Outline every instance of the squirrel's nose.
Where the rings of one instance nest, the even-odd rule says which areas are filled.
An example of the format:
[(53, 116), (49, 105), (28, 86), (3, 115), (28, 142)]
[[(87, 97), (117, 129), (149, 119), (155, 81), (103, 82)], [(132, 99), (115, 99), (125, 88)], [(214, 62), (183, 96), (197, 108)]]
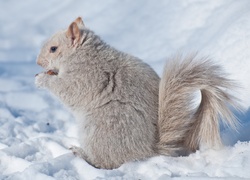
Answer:
[(42, 64), (38, 59), (37, 64), (41, 66), (42, 66)]
[(41, 66), (42, 66), (42, 57), (41, 59), (38, 55), (37, 60), (37, 64)]

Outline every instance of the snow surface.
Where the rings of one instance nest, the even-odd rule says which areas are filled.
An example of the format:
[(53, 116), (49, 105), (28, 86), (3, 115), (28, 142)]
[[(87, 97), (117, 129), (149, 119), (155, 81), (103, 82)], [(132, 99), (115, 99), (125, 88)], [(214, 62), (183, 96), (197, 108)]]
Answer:
[[(23, 180), (35, 179), (39, 180), (64, 179), (157, 179), (161, 180), (170, 178), (177, 179), (250, 179), (250, 68), (250, 0), (244, 0), (150, 0), (127, 0), (123, 1), (107, 0), (103, 1), (93, 0), (80, 1), (66, 0), (47, 0), (43, 1), (35, 0), (16, 1), (15, 0), (0, 1), (0, 89), (0, 179)], [(102, 37), (105, 41), (121, 50), (139, 57), (149, 64), (160, 74), (168, 57), (177, 52), (190, 52), (199, 51), (201, 55), (209, 55), (228, 72), (230, 77), (238, 81), (242, 88), (235, 94), (242, 102), (245, 112), (237, 115), (242, 124), (237, 133), (223, 127), (221, 135), (226, 146), (219, 150), (203, 149), (186, 157), (154, 157), (144, 161), (127, 163), (114, 170), (104, 170), (96, 169), (89, 165), (83, 160), (73, 156), (68, 149), (71, 145), (78, 145), (75, 122), (72, 116), (60, 103), (57, 99), (50, 95), (47, 91), (39, 90), (34, 86), (34, 75), (42, 70), (35, 63), (36, 57), (42, 44), (47, 38), (60, 29), (65, 28), (78, 16), (82, 16), (86, 25)]]

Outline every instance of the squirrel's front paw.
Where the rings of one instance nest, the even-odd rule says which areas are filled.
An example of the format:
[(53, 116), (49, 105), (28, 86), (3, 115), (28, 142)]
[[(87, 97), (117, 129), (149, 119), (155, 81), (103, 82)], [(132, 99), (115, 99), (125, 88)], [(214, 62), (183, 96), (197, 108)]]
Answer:
[(41, 88), (45, 87), (47, 82), (47, 77), (48, 75), (44, 73), (38, 73), (40, 74), (36, 74), (35, 79), (35, 83), (36, 87)]

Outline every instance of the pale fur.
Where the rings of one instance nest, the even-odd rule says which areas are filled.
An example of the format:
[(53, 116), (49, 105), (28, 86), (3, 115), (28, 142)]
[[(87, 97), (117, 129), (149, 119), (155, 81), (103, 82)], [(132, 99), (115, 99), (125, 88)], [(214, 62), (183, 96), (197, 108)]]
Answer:
[[(240, 105), (237, 103), (237, 99), (226, 91), (236, 89), (236, 83), (226, 78), (226, 76), (220, 66), (216, 65), (210, 60), (207, 58), (197, 58), (197, 54), (192, 54), (185, 57), (178, 55), (169, 60), (164, 70), (163, 77), (160, 83), (159, 96), (159, 119), (158, 123), (159, 137), (158, 147), (161, 153), (165, 155), (165, 150), (173, 149), (172, 152), (195, 151), (202, 145), (208, 147), (219, 148), (221, 145), (221, 140), (219, 130), (219, 117), (228, 125), (234, 128), (239, 124), (229, 108), (239, 109)], [(193, 110), (191, 104), (193, 98), (193, 94), (196, 90), (200, 90), (201, 94), (201, 101), (199, 106), (196, 111)]]
[[(199, 59), (195, 60), (195, 55), (187, 58), (173, 58), (172, 62), (167, 65), (161, 82), (158, 76), (151, 67), (137, 58), (117, 50), (109, 46), (90, 30), (85, 27), (81, 19), (77, 18), (66, 30), (57, 33), (45, 43), (38, 58), (38, 64), (48, 70), (56, 71), (59, 75), (50, 75), (46, 73), (41, 73), (36, 76), (36, 85), (49, 90), (61, 100), (73, 113), (77, 121), (79, 140), (81, 147), (71, 147), (73, 152), (84, 159), (95, 167), (109, 169), (118, 168), (121, 164), (134, 160), (139, 160), (161, 154), (168, 155), (177, 155), (182, 151), (197, 150), (200, 144), (205, 142), (210, 148), (215, 144), (220, 144), (218, 121), (218, 113), (230, 124), (236, 124), (226, 104), (233, 102), (232, 97), (227, 94), (223, 88), (231, 88), (232, 82), (220, 75), (221, 69), (207, 60)], [(195, 114), (189, 107), (192, 92), (200, 88), (203, 96), (201, 104)], [(52, 46), (59, 47), (55, 53), (49, 52)]]

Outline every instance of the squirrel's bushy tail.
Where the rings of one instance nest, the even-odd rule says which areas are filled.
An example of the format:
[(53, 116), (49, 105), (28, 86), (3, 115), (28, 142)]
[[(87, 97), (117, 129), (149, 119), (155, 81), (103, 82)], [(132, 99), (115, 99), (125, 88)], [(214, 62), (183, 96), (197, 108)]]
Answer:
[[(168, 61), (166, 66), (160, 83), (159, 98), (159, 122), (158, 120), (159, 137), (158, 150), (160, 154), (174, 155), (178, 154), (178, 151), (194, 151), (198, 149), (200, 145), (204, 145), (208, 147), (217, 147), (221, 145), (221, 141), (219, 129), (219, 121), (220, 119), (228, 125), (236, 129), (237, 120), (228, 107), (238, 108), (239, 107), (236, 99), (226, 91), (236, 88), (236, 86), (233, 81), (226, 78), (220, 66), (213, 64), (208, 58), (202, 58), (198, 59), (195, 54), (183, 58), (179, 55)], [(196, 111), (191, 106), (194, 92), (200, 89), (201, 95), (201, 101)]]

